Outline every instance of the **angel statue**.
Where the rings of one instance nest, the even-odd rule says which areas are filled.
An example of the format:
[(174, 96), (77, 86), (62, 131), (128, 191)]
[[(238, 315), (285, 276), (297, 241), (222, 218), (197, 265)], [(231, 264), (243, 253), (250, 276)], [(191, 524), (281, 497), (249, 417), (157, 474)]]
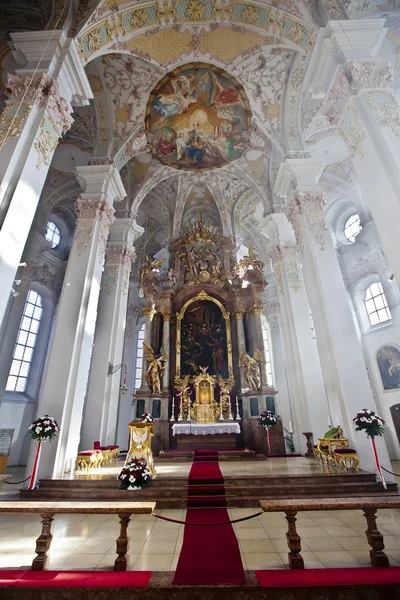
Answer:
[(147, 363), (146, 381), (150, 388), (153, 393), (161, 393), (161, 389), (162, 375), (166, 367), (163, 363), (167, 362), (168, 357), (161, 346), (160, 354), (156, 357), (154, 351), (148, 344), (144, 343), (143, 345), (146, 359)]
[(261, 374), (260, 367), (259, 363), (265, 364), (265, 360), (261, 352), (257, 348), (252, 357), (248, 354), (244, 352), (241, 353), (240, 358), (240, 366), (245, 369), (245, 374), (246, 382), (248, 386), (251, 391), (257, 391), (261, 389)]
[(231, 407), (230, 392), (230, 387), (228, 382), (224, 381), (220, 374), (218, 382), (220, 387), (220, 399), (222, 406), (223, 417), (226, 421), (232, 417)]

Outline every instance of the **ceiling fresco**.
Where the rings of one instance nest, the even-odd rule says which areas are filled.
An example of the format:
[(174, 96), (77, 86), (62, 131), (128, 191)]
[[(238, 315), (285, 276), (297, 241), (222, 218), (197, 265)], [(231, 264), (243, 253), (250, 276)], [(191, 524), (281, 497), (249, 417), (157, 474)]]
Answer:
[(243, 88), (231, 75), (211, 65), (196, 63), (183, 66), (164, 77), (151, 94), (148, 104), (146, 122), (147, 136), (153, 153), (163, 164), (181, 169), (192, 170), (204, 170), (219, 167), (235, 160), (241, 156), (247, 147), (251, 117), (250, 107)]

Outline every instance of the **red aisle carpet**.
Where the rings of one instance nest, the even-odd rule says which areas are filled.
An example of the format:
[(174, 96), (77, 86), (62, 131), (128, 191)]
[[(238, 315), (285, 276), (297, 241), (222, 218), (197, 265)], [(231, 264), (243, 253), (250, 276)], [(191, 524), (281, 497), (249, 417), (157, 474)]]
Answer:
[(239, 545), (232, 525), (210, 526), (200, 526), (205, 523), (223, 523), (230, 520), (226, 508), (213, 508), (217, 506), (226, 506), (224, 482), (218, 463), (208, 461), (202, 462), (194, 462), (189, 475), (188, 506), (183, 543), (173, 583), (183, 585), (214, 585), (223, 584), (240, 585), (245, 583), (245, 576), (241, 559)]
[(388, 585), (400, 584), (400, 567), (388, 567), (384, 568), (370, 567), (360, 567), (358, 568), (336, 568), (316, 569), (294, 570), (278, 570), (256, 571), (256, 575), (260, 586), (264, 588), (286, 588), (355, 586)]
[(147, 588), (152, 572), (145, 571), (127, 572), (59, 571), (0, 570), (0, 587), (75, 587), (80, 588), (84, 587), (97, 588)]

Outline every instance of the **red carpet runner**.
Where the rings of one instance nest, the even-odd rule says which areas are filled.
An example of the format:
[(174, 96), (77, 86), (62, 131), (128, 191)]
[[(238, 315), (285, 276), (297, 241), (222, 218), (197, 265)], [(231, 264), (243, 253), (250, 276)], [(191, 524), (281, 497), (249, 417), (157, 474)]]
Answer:
[[(183, 543), (173, 583), (184, 585), (212, 585), (225, 584), (238, 585), (246, 583), (241, 559), (239, 545), (232, 525), (212, 526), (193, 526), (189, 524), (218, 523), (230, 521), (226, 508), (214, 508), (226, 506), (224, 482), (222, 474), (218, 465), (218, 455), (216, 451), (214, 454), (208, 453), (206, 462), (194, 461), (189, 476), (188, 485), (188, 506)], [(203, 456), (196, 453), (195, 458)], [(210, 458), (214, 456), (214, 463)]]

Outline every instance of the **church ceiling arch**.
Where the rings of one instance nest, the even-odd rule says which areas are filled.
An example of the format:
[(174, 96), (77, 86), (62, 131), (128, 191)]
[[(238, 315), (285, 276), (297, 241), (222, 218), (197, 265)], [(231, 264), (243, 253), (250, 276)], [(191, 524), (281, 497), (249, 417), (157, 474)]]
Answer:
[(86, 67), (87, 76), (90, 83), (93, 95), (93, 105), (95, 110), (97, 131), (96, 142), (94, 153), (95, 156), (108, 156), (114, 143), (114, 134), (116, 127), (109, 96), (107, 95), (105, 85), (103, 81), (101, 72), (94, 61)]
[[(215, 23), (245, 28), (274, 38), (278, 37), (300, 52), (309, 52), (313, 47), (316, 29), (315, 25), (307, 20), (311, 18), (308, 14), (306, 20), (283, 9), (256, 2), (244, 2), (240, 0), (177, 0), (171, 3), (152, 0), (151, 1), (128, 7), (101, 16), (97, 22), (89, 24), (78, 38), (80, 55), (85, 63), (99, 55), (114, 51), (128, 50), (125, 45), (130, 43), (137, 36), (155, 28), (178, 27), (184, 32), (189, 28), (204, 26)], [(290, 2), (290, 8), (295, 11), (296, 2)]]
[(27, 31), (43, 30), (62, 29), (69, 15), (72, 5), (70, 0), (0, 0), (0, 21), (3, 30), (10, 31), (29, 30)]

